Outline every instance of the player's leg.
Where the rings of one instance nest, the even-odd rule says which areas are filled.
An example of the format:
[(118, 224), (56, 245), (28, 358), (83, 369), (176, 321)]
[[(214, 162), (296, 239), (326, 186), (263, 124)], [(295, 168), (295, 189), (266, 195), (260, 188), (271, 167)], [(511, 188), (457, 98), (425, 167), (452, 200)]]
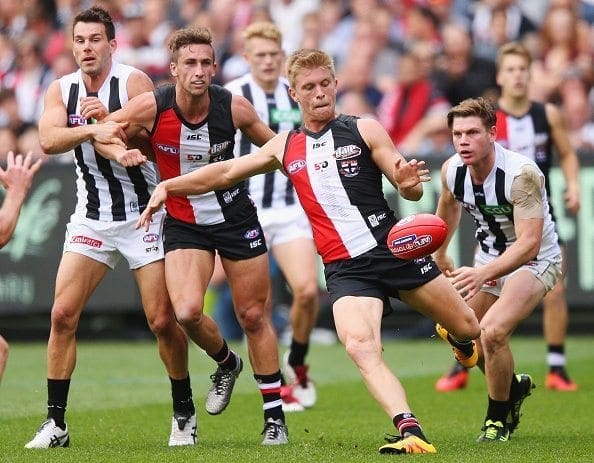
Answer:
[(382, 356), (382, 348), (380, 327), (384, 304), (382, 300), (374, 297), (366, 297), (344, 296), (335, 301), (333, 305), (333, 312), (338, 338), (344, 346), (348, 355), (358, 368), (370, 393), (392, 420), (400, 435), (396, 440), (380, 448), (380, 453), (410, 453), (408, 444), (414, 441), (418, 444), (418, 449), (427, 452), (435, 452), (435, 448), (426, 439), (416, 418), (412, 413), (407, 401), (405, 390), (400, 382), (387, 366)]
[(51, 324), (47, 350), (47, 369), (48, 407), (47, 419), (41, 426), (33, 439), (26, 444), (25, 448), (44, 448), (68, 446), (70, 440), (67, 426), (64, 420), (70, 384), (70, 379), (76, 364), (76, 333), (81, 312), (84, 306), (104, 276), (109, 266), (105, 264), (75, 252), (64, 252), (57, 272), (54, 302), (51, 312)]
[(214, 264), (214, 252), (201, 249), (188, 249), (182, 248), (168, 251), (165, 258), (165, 270), (167, 287), (177, 319), (186, 332), (189, 338), (193, 341), (218, 363), (217, 371), (211, 377), (213, 384), (206, 401), (206, 411), (211, 414), (219, 414), (225, 409), (230, 400), (235, 381), (242, 368), (242, 362), (238, 355), (229, 348), (217, 325), (211, 317), (204, 313), (204, 297), (213, 272)]
[(196, 428), (196, 416), (194, 404), (192, 397), (191, 383), (188, 368), (188, 342), (186, 334), (176, 321), (165, 283), (164, 263), (162, 259), (137, 268), (134, 272), (142, 300), (143, 306), (149, 327), (156, 338), (159, 354), (170, 380), (173, 405), (172, 429), (168, 445), (190, 445), (195, 444), (197, 439)]
[(1, 381), (3, 376), (9, 353), (9, 345), (7, 341), (0, 335), (0, 383)]
[(474, 311), (469, 307), (444, 275), (442, 274), (411, 290), (400, 290), (400, 296), (403, 302), (407, 303), (426, 316), (437, 322), (437, 330), (439, 335), (452, 346), (456, 359), (466, 366), (472, 367), (476, 364), (478, 357), (476, 346), (472, 340), (478, 338), (480, 334), (479, 325)]
[[(518, 379), (514, 373), (514, 360), (510, 345), (510, 337), (520, 322), (530, 315), (545, 293), (545, 287), (533, 274), (525, 270), (520, 270), (506, 277), (499, 298), (492, 304), (481, 318), (481, 344), (484, 361), (484, 372), (486, 377), (489, 403), (483, 431), (479, 437), (479, 441), (504, 441), (508, 439), (511, 432), (518, 425), (508, 418), (512, 410), (511, 392), (518, 387)], [(469, 302), (472, 306), (485, 307), (485, 303), (480, 301), (488, 297), (487, 293), (481, 292)]]
[(292, 302), (289, 316), (292, 330), (292, 337), (290, 349), (283, 359), (284, 369), (289, 382), (293, 387), (292, 393), (302, 406), (309, 407), (314, 405), (317, 397), (314, 385), (308, 375), (309, 367), (306, 363), (306, 358), (309, 348), (310, 335), (316, 323), (319, 309), (319, 288), (317, 278), (317, 262), (315, 248), (311, 239), (303, 238), (297, 238), (286, 242), (275, 244), (272, 249), (275, 259), (284, 275), (292, 294)]
[(238, 321), (245, 332), (251, 366), (263, 398), (265, 428), (264, 433), (265, 437), (262, 443), (266, 445), (283, 444), (288, 442), (284, 415), (282, 408), (280, 393), (281, 377), (279, 365), (277, 337), (272, 322), (268, 305), (270, 292), (269, 261), (268, 253), (264, 252), (254, 257), (238, 260), (232, 260), (222, 256), (222, 261), (228, 280)]
[[(570, 379), (566, 370), (565, 341), (569, 319), (569, 311), (565, 293), (564, 278), (560, 278), (551, 291), (547, 293), (542, 302), (543, 308), (543, 328), (545, 340), (547, 344), (547, 360), (549, 371), (545, 382), (546, 387), (553, 390), (566, 391), (574, 391), (578, 389), (577, 384)], [(563, 257), (563, 277), (565, 276), (566, 264), (566, 249), (562, 245)]]

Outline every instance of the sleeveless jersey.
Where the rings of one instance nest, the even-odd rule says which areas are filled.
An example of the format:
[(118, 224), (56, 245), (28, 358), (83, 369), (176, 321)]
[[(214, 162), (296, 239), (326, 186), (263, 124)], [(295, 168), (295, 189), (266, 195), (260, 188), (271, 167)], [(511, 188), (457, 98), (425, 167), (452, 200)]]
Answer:
[[(446, 174), (446, 183), (449, 189), (467, 212), (473, 217), (476, 227), (475, 236), (483, 252), (496, 256), (501, 255), (516, 239), (513, 218), (513, 207), (511, 199), (511, 187), (513, 179), (520, 174), (523, 166), (530, 165), (537, 167), (532, 160), (504, 148), (495, 142), (495, 162), (493, 168), (482, 185), (473, 185), (468, 167), (464, 165), (457, 153), (450, 160)], [(544, 186), (541, 189), (544, 212), (544, 221), (541, 247), (537, 259), (550, 259), (561, 253), (557, 243), (558, 239), (551, 216)]]
[(505, 148), (528, 157), (536, 163), (545, 176), (545, 187), (549, 195), (549, 173), (553, 156), (551, 130), (546, 115), (544, 104), (533, 102), (525, 115), (518, 117), (509, 114), (500, 108), (496, 110), (497, 120), (496, 124), (497, 130), (497, 141)]
[[(191, 172), (211, 163), (233, 158), (235, 128), (233, 124), (231, 112), (231, 93), (222, 87), (215, 85), (209, 86), (210, 108), (207, 117), (201, 122), (194, 124), (184, 119), (175, 102), (175, 85), (171, 84), (156, 88), (155, 93), (157, 105), (157, 115), (150, 137), (161, 176), (163, 180), (179, 176)], [(222, 223), (236, 211), (254, 207), (243, 181), (229, 188), (206, 193), (201, 195), (177, 196), (167, 196), (166, 205), (168, 213), (177, 220), (202, 225), (210, 225)]]
[(310, 220), (317, 249), (324, 263), (356, 257), (374, 248), (385, 241), (389, 229), (396, 221), (394, 213), (389, 207), (382, 190), (382, 173), (372, 159), (371, 154), (357, 127), (357, 117), (339, 115), (320, 132), (313, 133), (303, 128), (292, 131), (288, 135), (284, 153), (283, 165), (295, 188), (302, 206)]
[[(123, 221), (137, 218), (139, 214), (146, 206), (157, 180), (156, 169), (153, 163), (148, 163), (139, 167), (124, 167), (103, 157), (95, 151), (91, 142), (85, 142), (74, 149), (74, 154), (77, 178), (77, 204), (71, 220), (85, 217), (91, 219), (105, 221)], [(108, 76), (97, 94), (88, 95), (82, 77), (80, 70), (59, 79), (63, 103), (67, 111), (69, 127), (79, 126), (90, 123), (80, 115), (80, 97), (97, 96), (110, 112), (120, 109), (128, 100), (126, 88), (127, 80), (135, 68), (114, 62)]]
[[(297, 104), (289, 95), (288, 91), (289, 85), (285, 78), (280, 80), (273, 94), (268, 94), (255, 82), (251, 72), (226, 84), (226, 88), (232, 92), (243, 96), (254, 106), (259, 117), (276, 133), (297, 128), (301, 123), (301, 115)], [(292, 183), (282, 172), (277, 170), (272, 172), (251, 177), (246, 181), (251, 196), (258, 208), (281, 208), (297, 204)], [(241, 131), (237, 131), (235, 141), (235, 157), (251, 153), (258, 148)]]

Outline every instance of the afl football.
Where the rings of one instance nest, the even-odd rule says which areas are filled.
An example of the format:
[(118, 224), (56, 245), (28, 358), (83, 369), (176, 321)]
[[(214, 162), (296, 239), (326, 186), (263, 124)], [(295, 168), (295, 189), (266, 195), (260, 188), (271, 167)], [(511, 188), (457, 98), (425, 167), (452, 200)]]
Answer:
[(393, 255), (401, 259), (410, 260), (424, 257), (431, 254), (439, 248), (444, 241), (447, 235), (447, 225), (443, 220), (435, 215), (427, 213), (421, 213), (408, 216), (398, 221), (391, 229), (388, 234), (387, 241), (388, 247)]

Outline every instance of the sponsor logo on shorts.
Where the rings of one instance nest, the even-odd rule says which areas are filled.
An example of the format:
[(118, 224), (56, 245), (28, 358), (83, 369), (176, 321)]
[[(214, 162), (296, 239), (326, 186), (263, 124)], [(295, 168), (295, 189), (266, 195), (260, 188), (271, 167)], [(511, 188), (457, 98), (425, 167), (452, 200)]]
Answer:
[(334, 153), (334, 157), (338, 160), (347, 159), (359, 156), (361, 153), (361, 148), (356, 145), (353, 144), (337, 148)]
[(145, 243), (150, 243), (157, 242), (159, 239), (159, 235), (155, 233), (147, 233), (142, 238)]
[(89, 237), (82, 235), (74, 235), (76, 236), (72, 236), (70, 241), (71, 243), (84, 244), (91, 247), (100, 248), (102, 245), (102, 241)]
[(145, 248), (145, 253), (154, 253), (159, 251), (159, 246), (155, 245), (153, 246), (152, 246)]
[(254, 240), (249, 243), (250, 249), (254, 249), (261, 246), (263, 244), (262, 239), (256, 239), (258, 240)]
[(484, 283), (485, 286), (496, 287), (497, 285), (497, 281), (495, 280), (489, 280)]
[(259, 229), (255, 228), (257, 229), (252, 229), (245, 232), (244, 237), (244, 238), (249, 239), (253, 239), (259, 236), (260, 234), (260, 233)]
[(154, 144), (157, 148), (157, 149), (166, 154), (171, 155), (175, 155), (179, 154), (179, 148), (170, 145), (159, 143)]
[(304, 160), (296, 160), (289, 163), (288, 168), (287, 170), (289, 174), (294, 174), (306, 167), (306, 161)]

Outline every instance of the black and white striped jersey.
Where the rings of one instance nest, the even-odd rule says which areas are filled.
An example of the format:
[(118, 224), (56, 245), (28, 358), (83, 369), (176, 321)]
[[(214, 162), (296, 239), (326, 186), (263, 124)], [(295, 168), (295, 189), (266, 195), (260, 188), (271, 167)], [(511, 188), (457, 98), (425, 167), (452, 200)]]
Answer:
[[(227, 88), (233, 93), (242, 95), (252, 103), (259, 117), (276, 133), (287, 130), (291, 130), (300, 126), (301, 122), (301, 115), (297, 104), (289, 95), (288, 91), (289, 85), (287, 79), (280, 79), (274, 93), (268, 94), (255, 82), (252, 75), (249, 73), (226, 84)], [(297, 200), (293, 186), (288, 178), (279, 171), (269, 173), (251, 177), (248, 181), (249, 192), (258, 209), (273, 208), (282, 208), (296, 204)], [(237, 131), (235, 142), (235, 156), (245, 155), (258, 149), (241, 131)]]
[[(137, 218), (139, 214), (146, 206), (157, 180), (156, 168), (153, 163), (147, 163), (141, 166), (125, 168), (116, 162), (108, 160), (97, 153), (90, 142), (85, 142), (74, 149), (77, 180), (77, 204), (71, 220), (86, 218), (103, 221), (123, 221)], [(97, 96), (110, 112), (120, 109), (128, 100), (126, 88), (127, 80), (135, 68), (114, 62), (109, 74), (97, 94), (87, 94), (80, 70), (59, 79), (63, 102), (66, 107), (69, 127), (80, 126), (91, 122), (84, 119), (80, 114), (80, 98), (86, 96)]]
[(558, 238), (550, 212), (544, 182), (544, 176), (534, 161), (504, 148), (495, 142), (495, 163), (490, 173), (482, 185), (473, 184), (468, 168), (457, 153), (450, 159), (446, 175), (446, 185), (463, 207), (473, 217), (476, 227), (475, 235), (483, 252), (496, 256), (502, 254), (516, 239), (513, 218), (513, 207), (511, 197), (511, 188), (514, 178), (519, 175), (523, 166), (529, 164), (535, 167), (543, 179), (541, 190), (542, 201), (544, 210), (544, 221), (541, 247), (537, 259), (550, 259), (559, 255)]

